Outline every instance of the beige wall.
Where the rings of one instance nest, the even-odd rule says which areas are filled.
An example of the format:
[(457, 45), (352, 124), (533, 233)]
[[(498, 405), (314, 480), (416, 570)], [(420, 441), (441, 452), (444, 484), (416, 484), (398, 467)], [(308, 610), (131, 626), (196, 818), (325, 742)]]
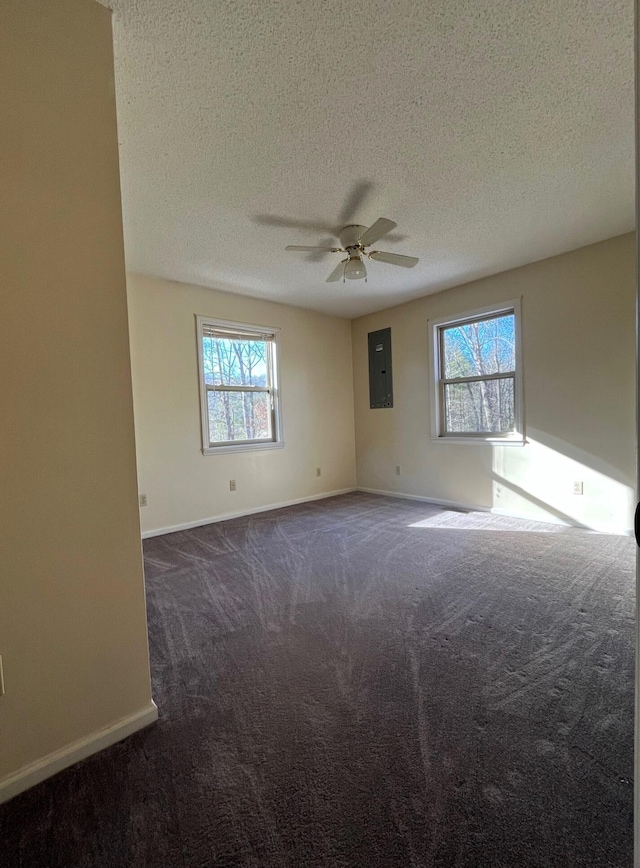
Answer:
[(1, 313), (0, 368), (3, 374), (0, 465), (1, 491), (0, 653), (3, 657), (6, 693), (0, 700), (0, 800), (10, 774), (151, 706), (136, 478), (119, 183), (110, 15), (107, 10), (86, 0), (4, 0), (0, 6), (0, 261)]
[[(355, 483), (353, 400), (350, 321), (296, 308), (133, 274), (128, 276), (128, 289), (135, 416), (140, 491), (148, 495), (148, 506), (141, 509), (143, 532), (170, 528), (353, 487)], [(281, 329), (279, 369), (285, 448), (209, 456), (202, 454), (195, 321), (195, 314)], [(229, 480), (237, 481), (237, 491), (229, 492)], [(320, 478), (315, 477), (318, 465), (323, 470)]]
[[(630, 234), (354, 320), (352, 328), (358, 486), (506, 511), (545, 520), (569, 521), (600, 530), (623, 531), (630, 528), (635, 475), (634, 428), (635, 385), (634, 372), (634, 237)], [(431, 437), (430, 378), (428, 344), (428, 320), (456, 314), (522, 297), (523, 362), (527, 445), (522, 447), (434, 442)], [(390, 326), (392, 330), (394, 409), (368, 409), (367, 332)], [(584, 481), (584, 495), (573, 495), (573, 481)]]

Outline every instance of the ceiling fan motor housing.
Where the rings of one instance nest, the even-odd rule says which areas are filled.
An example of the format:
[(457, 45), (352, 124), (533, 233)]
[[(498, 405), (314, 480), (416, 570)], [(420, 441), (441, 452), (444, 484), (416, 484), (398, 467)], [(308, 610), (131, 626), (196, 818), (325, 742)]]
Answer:
[(346, 250), (353, 247), (357, 247), (360, 238), (365, 232), (367, 227), (360, 225), (350, 225), (343, 228), (340, 232), (339, 237), (341, 246)]

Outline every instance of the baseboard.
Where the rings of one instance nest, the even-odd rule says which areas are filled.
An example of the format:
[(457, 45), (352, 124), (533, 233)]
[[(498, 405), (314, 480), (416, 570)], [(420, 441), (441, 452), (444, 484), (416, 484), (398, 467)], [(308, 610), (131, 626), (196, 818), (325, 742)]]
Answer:
[(396, 491), (379, 490), (369, 488), (359, 487), (355, 490), (365, 493), (398, 498), (427, 503), (437, 506), (463, 509), (471, 511), (477, 511), (491, 513), (492, 509), (488, 507), (459, 502), (403, 493)]
[(0, 779), (0, 804), (10, 799), (68, 767), (120, 741), (157, 720), (159, 711), (152, 700), (150, 705), (142, 710), (124, 718), (111, 725), (23, 767), (17, 771)]
[(200, 519), (191, 522), (187, 522), (172, 526), (145, 531), (141, 534), (144, 539), (190, 529), (259, 513), (269, 511), (336, 496), (353, 492), (357, 488), (353, 487), (303, 497), (286, 501), (248, 509), (232, 513), (226, 513), (218, 516)]
[(500, 508), (483, 506), (454, 501), (407, 494), (399, 492), (358, 487), (356, 490), (361, 492), (405, 499), (427, 503), (444, 508), (455, 508), (483, 512), (518, 519), (548, 524), (555, 524), (568, 527), (575, 527), (597, 533), (628, 536), (633, 536), (633, 529), (625, 528), (601, 530), (592, 528), (576, 520), (564, 520), (556, 516), (550, 515), (546, 517), (533, 517), (524, 513)]
[(544, 518), (531, 516), (520, 512), (498, 508), (494, 508), (490, 511), (494, 514), (526, 520), (577, 528), (585, 530), (591, 533), (620, 536), (633, 536), (634, 532), (633, 528), (611, 527), (596, 527), (582, 523), (576, 519), (567, 520), (551, 515)]
[(521, 512), (494, 507), (490, 511), (496, 515), (519, 519), (559, 525), (567, 527), (575, 527), (587, 530), (591, 530), (588, 525), (583, 524), (576, 520), (569, 521), (550, 514), (546, 517), (533, 517)]

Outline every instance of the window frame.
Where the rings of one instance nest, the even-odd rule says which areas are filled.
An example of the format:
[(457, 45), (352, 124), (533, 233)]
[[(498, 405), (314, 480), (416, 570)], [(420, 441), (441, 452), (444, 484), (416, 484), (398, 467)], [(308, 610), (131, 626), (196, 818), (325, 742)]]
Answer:
[[(281, 393), (278, 374), (278, 365), (280, 354), (280, 329), (278, 328), (213, 318), (201, 315), (195, 315), (200, 403), (202, 451), (203, 455), (223, 454), (233, 452), (264, 450), (282, 448), (284, 444), (282, 422)], [(246, 386), (218, 386), (207, 384), (205, 379), (203, 343), (205, 326), (227, 330), (243, 335), (260, 339), (269, 338), (267, 345), (267, 371), (268, 383), (267, 387)], [(267, 392), (271, 399), (271, 421), (272, 439), (263, 439), (210, 442), (208, 396), (210, 391), (219, 392)]]
[[(432, 400), (431, 425), (431, 437), (435, 442), (458, 443), (490, 443), (506, 445), (522, 446), (526, 443), (524, 410), (521, 313), (521, 299), (514, 299), (451, 316), (443, 317), (429, 321), (429, 338), (431, 366), (431, 396)], [(512, 373), (449, 379), (444, 377), (443, 331), (447, 328), (500, 317), (500, 315), (514, 315), (515, 353), (515, 371)], [(503, 434), (490, 432), (446, 432), (445, 427), (446, 412), (444, 392), (446, 384), (451, 382), (484, 381), (491, 379), (506, 379), (513, 376), (514, 386), (514, 430)]]

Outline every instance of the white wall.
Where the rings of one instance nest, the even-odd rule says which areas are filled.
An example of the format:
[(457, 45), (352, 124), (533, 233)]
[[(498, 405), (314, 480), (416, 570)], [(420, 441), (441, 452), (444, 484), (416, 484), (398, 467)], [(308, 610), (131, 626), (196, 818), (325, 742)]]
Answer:
[[(358, 485), (364, 488), (396, 492), (505, 511), (538, 519), (580, 524), (599, 530), (622, 532), (631, 527), (635, 480), (635, 329), (634, 236), (629, 234), (357, 319), (353, 323), (354, 386)], [(522, 297), (523, 363), (527, 446), (517, 447), (435, 442), (431, 437), (430, 376), (428, 344), (428, 320), (452, 315)], [(367, 332), (391, 326), (395, 407), (371, 410), (368, 401)], [(584, 481), (584, 495), (573, 495), (573, 481)], [(395, 474), (396, 464), (401, 466), (401, 476)]]
[(122, 735), (121, 721), (152, 719), (146, 622), (138, 510), (110, 16), (105, 8), (85, 0), (4, 0), (0, 6), (0, 117), (0, 273), (1, 313), (0, 368), (3, 374), (0, 523), (0, 653), (3, 657), (6, 693), (0, 699), (0, 801), (67, 763), (105, 744), (105, 730)]
[[(354, 487), (355, 469), (351, 332), (350, 321), (300, 309), (199, 287), (130, 274), (128, 278), (128, 291), (135, 418), (140, 492), (148, 495), (148, 506), (140, 509), (143, 533), (170, 528)], [(195, 321), (195, 314), (281, 328), (279, 371), (285, 448), (209, 456), (202, 454)], [(229, 492), (230, 479), (237, 481), (237, 491)], [(320, 478), (315, 477), (318, 465), (323, 470)]]

